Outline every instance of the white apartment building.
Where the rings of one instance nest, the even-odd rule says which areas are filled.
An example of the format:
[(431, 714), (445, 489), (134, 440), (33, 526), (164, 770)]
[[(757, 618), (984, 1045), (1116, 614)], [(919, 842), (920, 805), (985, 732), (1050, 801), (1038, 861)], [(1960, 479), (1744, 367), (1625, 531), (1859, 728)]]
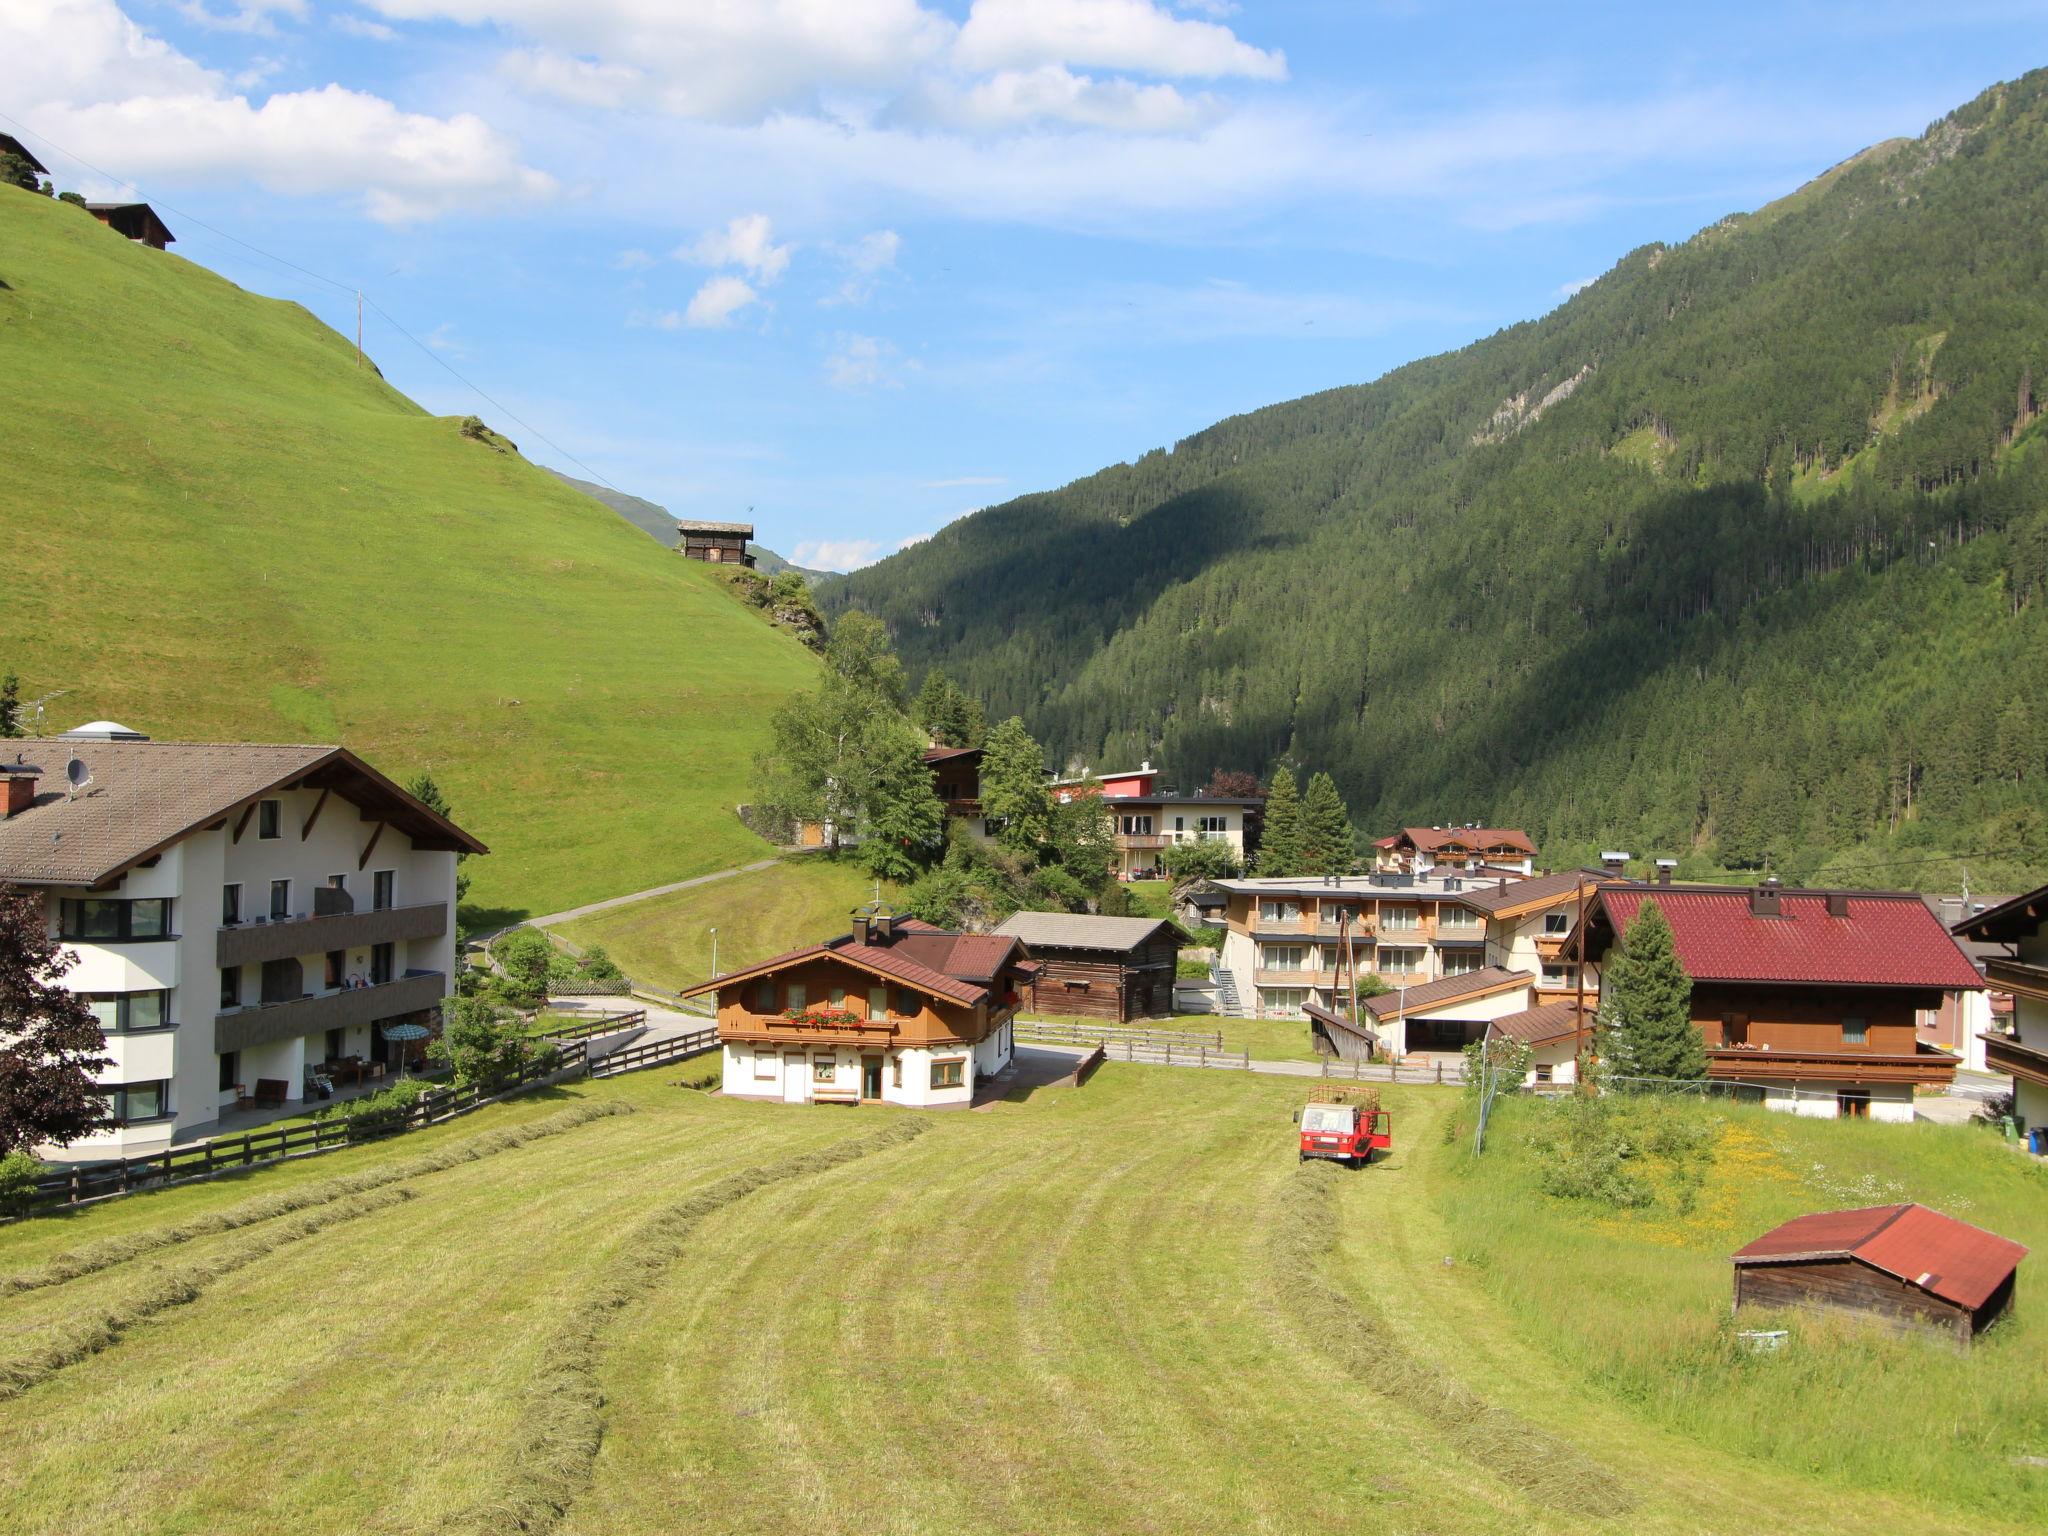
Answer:
[(1979, 1038), (1988, 1070), (2012, 1075), (2016, 1115), (2030, 1133), (2048, 1126), (2048, 885), (1963, 919), (1952, 930), (1959, 939), (2006, 946), (2005, 955), (1982, 962), (1988, 985), (2010, 993), (2013, 1000), (2013, 1033), (1985, 1030)]
[(435, 1024), (454, 972), (456, 855), (486, 848), (345, 749), (333, 746), (156, 742), (105, 721), (60, 736), (6, 743), (0, 767), (0, 880), (44, 892), (52, 934), (78, 958), (63, 984), (91, 999), (114, 1063), (100, 1077), (119, 1126), (66, 1148), (45, 1148), (42, 1155), (76, 1160), (152, 1153), (207, 1126), (264, 1083), (283, 1084), (285, 1103), (304, 1097), (310, 1067), (353, 1056), (372, 1064), (396, 1057), (381, 1028), (404, 1020)]

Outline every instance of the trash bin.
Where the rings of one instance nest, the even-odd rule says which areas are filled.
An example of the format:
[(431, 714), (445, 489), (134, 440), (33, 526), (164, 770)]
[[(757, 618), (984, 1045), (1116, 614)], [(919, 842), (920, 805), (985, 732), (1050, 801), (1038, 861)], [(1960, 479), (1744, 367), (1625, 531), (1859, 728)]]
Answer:
[(2048, 1126), (2038, 1126), (2029, 1129), (2027, 1133), (2027, 1144), (2030, 1152), (2038, 1156), (2048, 1156)]

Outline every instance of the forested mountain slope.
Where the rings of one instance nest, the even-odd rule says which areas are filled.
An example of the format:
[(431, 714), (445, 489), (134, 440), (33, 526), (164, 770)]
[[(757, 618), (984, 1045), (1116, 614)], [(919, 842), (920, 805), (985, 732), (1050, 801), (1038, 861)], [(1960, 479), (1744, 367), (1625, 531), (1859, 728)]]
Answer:
[(522, 458), (501, 439), (428, 414), (357, 362), (351, 345), (298, 306), (257, 297), (176, 255), (129, 244), (74, 206), (0, 186), (0, 378), (6, 381), (6, 429), (0, 433), (0, 526), (7, 550), (0, 590), (0, 671), (19, 671), (27, 698), (67, 689), (48, 709), (52, 730), (105, 716), (158, 736), (346, 742), (398, 778), (430, 770), (464, 823), (494, 849), (468, 866), (482, 907), (545, 911), (741, 862), (766, 850), (732, 815), (771, 709), (816, 672), (805, 648), (737, 602), (712, 570), (685, 561)]
[(823, 593), (885, 616), (914, 672), (939, 663), (1003, 715), (1018, 711), (1057, 755), (1098, 765), (1152, 755), (1185, 783), (1219, 766), (1267, 768), (1281, 758), (1332, 771), (1365, 828), (1461, 820), (1525, 825), (1559, 858), (1595, 843), (1869, 881), (1953, 882), (1959, 870), (1917, 859), (1990, 850), (1967, 867), (1982, 880), (2015, 877), (2040, 855), (2048, 777), (2048, 434), (2048, 70), (1989, 91), (1916, 138), (1879, 145), (1762, 212), (1725, 219), (1678, 246), (1641, 248), (1553, 313), (1381, 378), (1248, 414), (1075, 484), (977, 513)]

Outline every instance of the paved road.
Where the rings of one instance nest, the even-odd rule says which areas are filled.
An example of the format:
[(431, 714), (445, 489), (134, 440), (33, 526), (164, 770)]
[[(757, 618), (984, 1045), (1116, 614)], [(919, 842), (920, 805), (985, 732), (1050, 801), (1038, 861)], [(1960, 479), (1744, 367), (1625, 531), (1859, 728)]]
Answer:
[(712, 1022), (709, 1018), (651, 1005), (636, 997), (616, 996), (558, 997), (550, 999), (548, 1006), (552, 1011), (568, 1014), (581, 1013), (614, 1013), (635, 1010), (645, 1010), (646, 1022), (639, 1040), (648, 1042), (706, 1029)]
[(741, 874), (766, 870), (783, 861), (778, 857), (771, 857), (740, 866), (533, 918), (527, 920), (527, 926), (545, 927), (620, 907), (647, 899), (701, 886)]

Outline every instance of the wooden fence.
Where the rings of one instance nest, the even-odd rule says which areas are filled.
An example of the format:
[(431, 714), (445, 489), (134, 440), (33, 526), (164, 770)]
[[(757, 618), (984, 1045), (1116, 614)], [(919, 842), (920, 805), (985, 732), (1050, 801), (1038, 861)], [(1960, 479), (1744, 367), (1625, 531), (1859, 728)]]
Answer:
[(715, 1026), (652, 1042), (632, 1044), (591, 1061), (588, 1043), (590, 1036), (625, 1027), (617, 1021), (631, 1015), (615, 1015), (574, 1037), (552, 1036), (563, 1042), (551, 1065), (530, 1065), (514, 1079), (487, 1088), (478, 1084), (429, 1090), (403, 1111), (376, 1114), (361, 1121), (340, 1117), (189, 1144), (141, 1157), (80, 1165), (35, 1181), (30, 1209), (79, 1204), (147, 1188), (201, 1179), (262, 1163), (321, 1153), (384, 1138), (460, 1116), (495, 1101), (548, 1084), (578, 1078), (604, 1078), (684, 1060), (718, 1048)]
[(1193, 1050), (1205, 1047), (1215, 1052), (1222, 1049), (1222, 1032), (1160, 1029), (1085, 1021), (1053, 1021), (1018, 1018), (1013, 1026), (1016, 1039), (1063, 1045), (1135, 1045), (1141, 1049), (1162, 1050)]
[(645, 1008), (595, 1015), (558, 1027), (552, 1023), (537, 1026), (538, 1032), (546, 1038), (565, 1042), (586, 1039), (645, 1025), (647, 1017)]

